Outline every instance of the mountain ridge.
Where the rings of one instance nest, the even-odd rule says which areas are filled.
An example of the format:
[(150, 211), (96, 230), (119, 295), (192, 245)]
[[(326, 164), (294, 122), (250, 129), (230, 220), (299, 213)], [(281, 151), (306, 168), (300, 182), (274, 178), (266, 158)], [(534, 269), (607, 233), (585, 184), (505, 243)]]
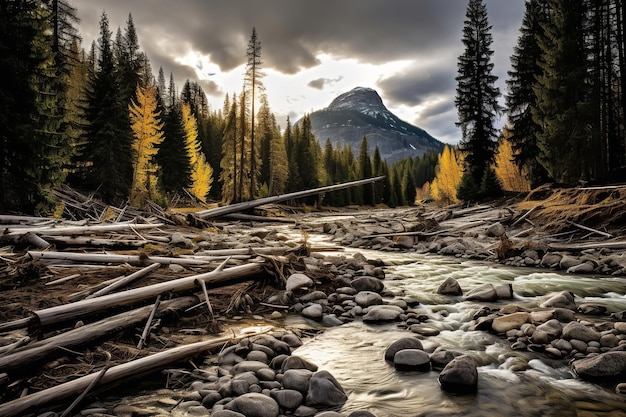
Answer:
[(403, 158), (421, 156), (428, 152), (440, 152), (445, 145), (433, 137), (424, 130), (420, 128), (402, 120), (387, 109), (378, 93), (374, 89), (363, 87), (357, 87), (336, 97), (327, 108), (315, 111), (310, 115), (312, 131), (323, 147), (328, 138), (334, 147), (351, 146), (356, 156), (364, 135), (367, 139), (370, 153), (378, 146), (381, 158), (391, 163)]

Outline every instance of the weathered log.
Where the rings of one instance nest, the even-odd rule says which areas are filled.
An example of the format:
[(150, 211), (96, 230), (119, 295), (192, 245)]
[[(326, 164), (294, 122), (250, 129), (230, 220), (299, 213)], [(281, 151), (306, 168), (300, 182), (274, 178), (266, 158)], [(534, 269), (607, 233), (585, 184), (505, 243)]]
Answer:
[(278, 223), (291, 224), (295, 224), (296, 220), (282, 217), (272, 217), (266, 216), (250, 215), (238, 213), (234, 213), (224, 216), (224, 217), (232, 220), (236, 220), (256, 222)]
[(602, 242), (578, 243), (549, 243), (548, 248), (552, 250), (573, 251), (581, 251), (591, 249), (626, 249), (626, 241), (614, 241), (612, 242)]
[(18, 239), (20, 243), (29, 245), (29, 246), (41, 249), (45, 249), (51, 246), (51, 243), (44, 239), (38, 235), (32, 232), (27, 232)]
[(77, 278), (81, 276), (81, 274), (74, 274), (61, 278), (48, 282), (47, 281), (44, 285), (48, 286), (53, 285), (59, 284), (73, 279)]
[(285, 194), (278, 196), (272, 196), (246, 202), (238, 203), (222, 207), (200, 211), (192, 214), (204, 220), (223, 216), (243, 211), (266, 204), (278, 203), (285, 201), (303, 198), (311, 196), (358, 186), (369, 184), (383, 180), (385, 176), (380, 176), (367, 179), (355, 181), (308, 190)]
[[(0, 357), (0, 369), (5, 372), (19, 371), (22, 366), (40, 361), (54, 354), (60, 352), (59, 348), (68, 348), (90, 342), (96, 341), (104, 336), (133, 326), (145, 320), (154, 307), (150, 305), (113, 316), (57, 335), (46, 339), (35, 342), (17, 349), (10, 354)], [(162, 302), (155, 314), (160, 317), (170, 311), (178, 311), (183, 310), (198, 302), (197, 296), (188, 296)]]
[(10, 322), (0, 323), (0, 333), (7, 332), (28, 327), (36, 321), (36, 317), (29, 317), (25, 318), (16, 320)]
[(34, 227), (22, 228), (7, 228), (4, 230), (4, 234), (9, 235), (21, 235), (29, 232), (33, 232), (48, 236), (60, 236), (79, 235), (101, 233), (125, 230), (137, 230), (152, 229), (162, 227), (164, 223), (146, 224), (120, 223), (116, 223), (114, 224), (109, 224), (82, 226), (67, 226), (32, 228)]
[(28, 251), (29, 256), (34, 260), (41, 261), (62, 261), (86, 263), (119, 263), (117, 264), (127, 263), (133, 265), (144, 266), (149, 263), (159, 263), (164, 265), (177, 264), (185, 266), (200, 266), (209, 264), (210, 260), (198, 258), (181, 258), (154, 256), (136, 255), (128, 255), (106, 254), (61, 252), (46, 251)]
[(0, 347), (0, 355), (5, 355), (10, 353), (20, 347), (26, 344), (30, 343), (31, 339), (29, 336), (26, 336), (10, 344)]
[(608, 233), (595, 229), (576, 223), (572, 221), (568, 221), (568, 224), (570, 224), (575, 227), (579, 228), (579, 229), (594, 233), (609, 238), (613, 238), (612, 234)]
[(137, 279), (146, 275), (154, 270), (158, 269), (162, 265), (159, 263), (155, 263), (146, 267), (127, 276), (119, 277), (116, 281), (109, 285), (101, 289), (86, 297), (88, 299), (97, 297), (102, 296), (111, 292), (128, 284)]
[(159, 294), (156, 299), (155, 303), (152, 308), (149, 316), (137, 346), (137, 349), (141, 349), (147, 339), (149, 332), (151, 328), (152, 322), (161, 302), (161, 298)]
[(235, 281), (244, 277), (249, 278), (263, 271), (263, 263), (249, 263), (244, 265), (234, 267), (224, 270), (210, 272), (186, 277), (112, 294), (68, 304), (53, 307), (33, 312), (42, 327), (91, 314), (112, 308), (129, 305), (151, 299), (165, 292), (182, 292), (194, 289), (196, 280), (204, 280), (208, 283), (215, 284)]
[[(207, 351), (221, 349), (225, 344), (230, 342), (235, 343), (251, 334), (234, 337), (228, 336), (178, 347), (120, 365), (109, 368), (100, 381), (100, 388), (108, 387), (127, 381), (131, 378), (140, 376)], [(10, 417), (22, 415), (29, 411), (43, 411), (44, 407), (52, 403), (59, 402), (84, 391), (101, 372), (99, 371), (74, 380), (0, 405), (0, 415), (4, 417)]]
[(57, 235), (50, 236), (43, 234), (45, 239), (57, 245), (70, 246), (89, 246), (109, 248), (140, 248), (149, 243), (147, 240), (115, 239), (97, 238), (82, 236), (55, 236)]

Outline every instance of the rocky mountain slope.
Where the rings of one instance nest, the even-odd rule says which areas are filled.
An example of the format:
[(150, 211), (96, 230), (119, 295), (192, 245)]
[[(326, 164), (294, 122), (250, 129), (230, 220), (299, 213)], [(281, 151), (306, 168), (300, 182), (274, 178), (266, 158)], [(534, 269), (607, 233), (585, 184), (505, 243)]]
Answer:
[(369, 88), (358, 87), (335, 98), (327, 108), (310, 113), (313, 132), (323, 147), (328, 137), (335, 148), (339, 146), (350, 145), (357, 155), (363, 136), (367, 137), (371, 156), (377, 145), (382, 158), (391, 163), (402, 158), (420, 156), (428, 152), (440, 152), (445, 145), (420, 128), (412, 125), (400, 119), (386, 108), (377, 92)]

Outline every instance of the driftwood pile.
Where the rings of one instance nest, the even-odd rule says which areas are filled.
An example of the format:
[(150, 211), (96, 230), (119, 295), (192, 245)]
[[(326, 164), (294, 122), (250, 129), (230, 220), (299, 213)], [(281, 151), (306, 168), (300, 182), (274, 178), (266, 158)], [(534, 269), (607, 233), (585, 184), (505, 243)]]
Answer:
[(307, 268), (297, 257), (313, 250), (303, 242), (288, 242), (274, 232), (246, 233), (236, 229), (230, 237), (231, 223), (207, 223), (228, 214), (251, 220), (240, 212), (260, 205), (289, 200), (368, 183), (382, 178), (349, 183), (198, 212), (188, 216), (189, 224), (181, 226), (181, 216), (153, 206), (147, 213), (129, 207), (115, 208), (70, 189), (61, 189), (58, 194), (64, 204), (64, 219), (0, 215), (0, 302), (3, 306), (0, 316), (0, 416), (11, 416), (33, 411), (43, 412), (48, 405), (79, 397), (66, 410), (65, 415), (88, 393), (191, 357), (205, 351), (217, 349), (239, 338), (234, 334), (224, 337), (210, 336), (218, 332), (226, 315), (279, 308), (261, 304), (267, 283), (282, 287), (287, 273)]

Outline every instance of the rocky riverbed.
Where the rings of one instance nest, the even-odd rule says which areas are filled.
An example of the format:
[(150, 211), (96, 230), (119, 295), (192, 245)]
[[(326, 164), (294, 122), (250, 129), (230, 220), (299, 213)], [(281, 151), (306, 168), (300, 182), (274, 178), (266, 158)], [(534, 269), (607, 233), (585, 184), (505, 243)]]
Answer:
[[(548, 198), (524, 200), (516, 204), (440, 208), (433, 205), (395, 209), (348, 210), (334, 213), (320, 212), (287, 216), (294, 224), (241, 221), (215, 221), (209, 229), (177, 228), (176, 234), (169, 233), (165, 245), (154, 246), (148, 254), (183, 256), (192, 259), (207, 259), (222, 251), (231, 251), (227, 262), (234, 265), (260, 261), (271, 262), (275, 281), (251, 286), (239, 285), (210, 290), (213, 310), (210, 320), (204, 312), (186, 323), (194, 328), (177, 325), (155, 325), (148, 345), (175, 340), (187, 343), (247, 321), (275, 328), (267, 334), (245, 337), (206, 360), (193, 371), (168, 369), (168, 389), (143, 403), (128, 399), (87, 401), (82, 406), (82, 415), (208, 415), (226, 417), (331, 416), (386, 416), (365, 410), (340, 411), (351, 395), (334, 375), (298, 354), (299, 345), (321, 330), (363, 323), (368, 326), (393, 326), (398, 332), (381, 346), (379, 360), (400, 374), (413, 375), (423, 373), (435, 375), (441, 391), (468, 396), (480, 395), (482, 370), (487, 364), (470, 350), (454, 349), (441, 342), (441, 335), (449, 331), (441, 322), (459, 304), (464, 318), (453, 330), (487, 334), (513, 351), (500, 360), (510, 372), (521, 372), (532, 367), (523, 355), (566, 365), (573, 378), (600, 384), (618, 395), (626, 392), (626, 330), (623, 310), (586, 299), (577, 285), (530, 299), (527, 294), (518, 292), (515, 283), (490, 282), (490, 278), (477, 276), (471, 282), (450, 276), (438, 280), (432, 291), (408, 294), (396, 285), (403, 280), (386, 256), (445, 256), (462, 266), (466, 261), (527, 268), (531, 271), (559, 270), (568, 273), (571, 279), (610, 279), (613, 298), (626, 295), (625, 266), (621, 218), (613, 216), (615, 198), (608, 194), (611, 204), (599, 202), (583, 209), (576, 204), (562, 210), (558, 220)], [(195, 267), (172, 264), (162, 272), (161, 280), (191, 272)], [(288, 319), (293, 316), (306, 318), (308, 326), (292, 328)], [(36, 266), (54, 272), (71, 270), (53, 264)], [(608, 215), (598, 217), (595, 206), (609, 205)], [(10, 344), (17, 336), (4, 334), (5, 344)], [(578, 213), (569, 219), (562, 219), (562, 212)], [(611, 415), (613, 407), (593, 415)], [(247, 255), (241, 250), (264, 247)], [(32, 295), (34, 287), (18, 287)], [(581, 406), (578, 411), (587, 412), (594, 407)], [(172, 391), (172, 380), (178, 383)]]

